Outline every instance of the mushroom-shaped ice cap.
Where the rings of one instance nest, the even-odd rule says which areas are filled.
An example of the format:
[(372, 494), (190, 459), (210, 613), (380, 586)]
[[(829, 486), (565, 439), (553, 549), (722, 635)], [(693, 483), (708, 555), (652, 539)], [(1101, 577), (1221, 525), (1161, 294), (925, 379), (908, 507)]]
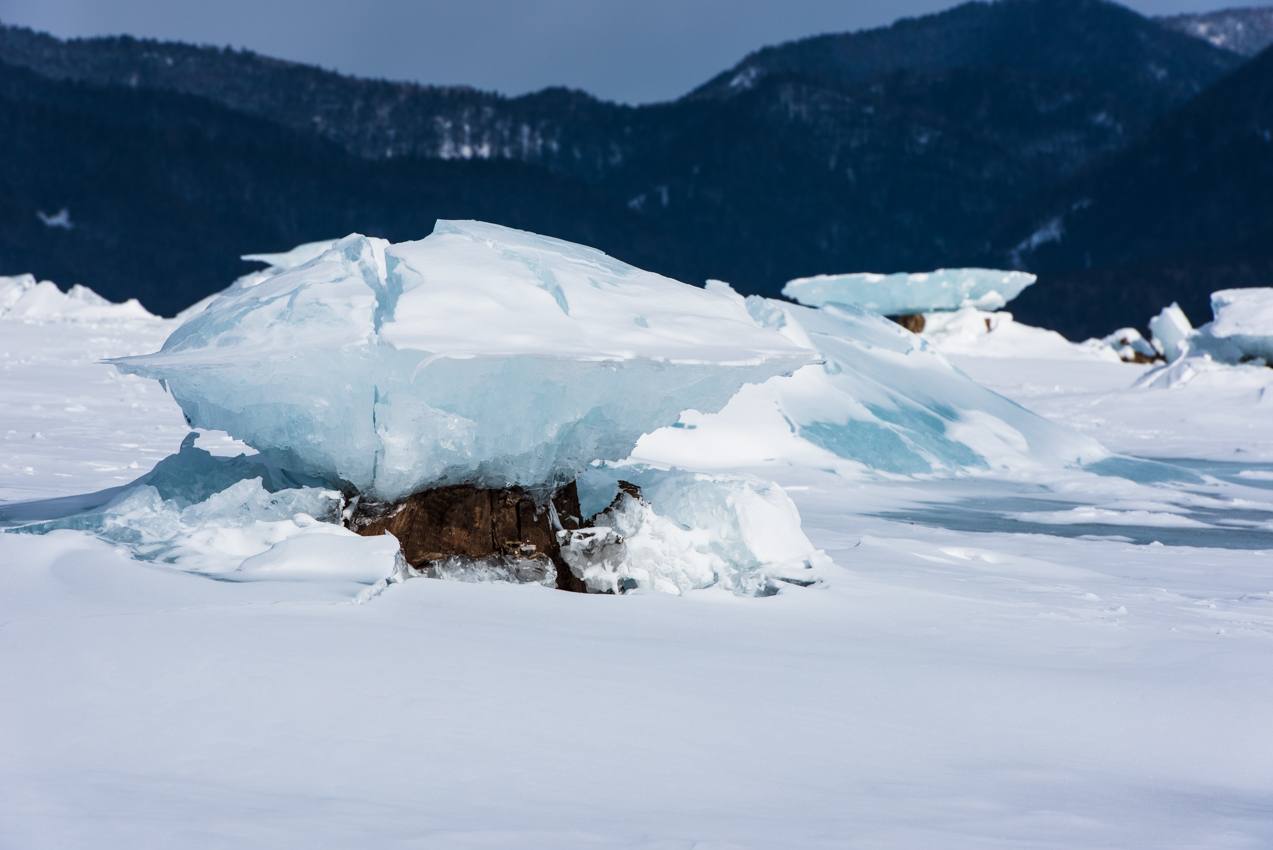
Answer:
[(761, 382), (808, 364), (816, 354), (755, 323), (739, 300), (638, 269), (588, 247), (481, 222), (439, 221), (430, 237), (397, 245), (354, 234), (304, 265), (220, 297), (172, 334), (159, 353), (114, 360), (121, 371), (163, 380), (194, 426), (225, 430), (281, 466), (319, 477), (380, 499), (392, 500), (432, 487), (464, 482), (486, 487), (552, 487), (570, 480), (593, 460), (626, 458), (640, 435), (675, 422), (686, 408), (715, 413), (745, 383)]

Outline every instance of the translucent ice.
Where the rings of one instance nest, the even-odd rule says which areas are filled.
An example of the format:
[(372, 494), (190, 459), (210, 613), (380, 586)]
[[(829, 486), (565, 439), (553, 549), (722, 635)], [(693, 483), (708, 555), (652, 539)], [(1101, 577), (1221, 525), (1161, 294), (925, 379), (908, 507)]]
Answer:
[(41, 534), (65, 529), (91, 532), (130, 551), (138, 559), (168, 564), (178, 569), (239, 581), (274, 580), (337, 580), (370, 585), (399, 571), (398, 542), (391, 536), (362, 538), (338, 524), (344, 499), (337, 492), (299, 480), (256, 457), (219, 458), (195, 447), (192, 434), (177, 453), (160, 462), (152, 472), (132, 483), (101, 508), (62, 519), (23, 526), (14, 531)]
[(814, 353), (757, 324), (736, 300), (633, 268), (591, 248), (484, 223), (439, 221), (431, 237), (397, 245), (352, 234), (312, 261), (221, 297), (180, 327), (156, 354), (115, 360), (121, 371), (162, 379), (193, 424), (239, 437), (278, 465), (386, 500), (454, 482), (486, 487), (555, 486), (571, 480), (592, 460), (625, 458), (642, 434), (676, 421), (682, 410), (719, 411), (742, 385), (789, 373), (816, 358)]
[(883, 315), (902, 315), (974, 307), (985, 311), (1002, 308), (1036, 280), (1036, 276), (1025, 272), (972, 268), (962, 268), (920, 273), (821, 275), (791, 280), (782, 291), (784, 295), (806, 306), (817, 307), (832, 303), (858, 307)]
[(752, 296), (745, 302), (757, 320), (818, 353), (825, 362), (744, 390), (720, 413), (710, 417), (688, 412), (675, 428), (668, 428), (641, 440), (635, 457), (698, 469), (781, 462), (829, 469), (858, 464), (881, 472), (903, 474), (950, 474), (973, 470), (1080, 465), (1110, 456), (1097, 442), (1056, 425), (981, 386), (956, 369), (930, 343), (870, 311), (833, 304), (817, 310)]
[(1192, 325), (1179, 306), (1174, 302), (1162, 310), (1158, 316), (1150, 319), (1149, 324), (1154, 347), (1169, 362), (1176, 361), (1188, 351), (1187, 339), (1193, 331)]

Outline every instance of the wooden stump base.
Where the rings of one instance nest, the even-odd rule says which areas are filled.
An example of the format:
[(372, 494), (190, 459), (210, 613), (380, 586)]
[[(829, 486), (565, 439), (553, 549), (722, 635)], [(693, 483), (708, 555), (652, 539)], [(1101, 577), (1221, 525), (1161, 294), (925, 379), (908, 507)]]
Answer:
[(538, 502), (521, 489), (480, 489), (470, 485), (457, 485), (423, 491), (396, 503), (358, 501), (346, 525), (360, 535), (373, 536), (391, 532), (400, 543), (405, 560), (416, 569), (438, 577), (452, 571), (522, 582), (537, 581), (570, 591), (585, 592), (583, 582), (575, 577), (562, 559), (556, 531), (578, 529), (582, 526), (577, 487), (573, 482), (555, 492), (550, 501)]

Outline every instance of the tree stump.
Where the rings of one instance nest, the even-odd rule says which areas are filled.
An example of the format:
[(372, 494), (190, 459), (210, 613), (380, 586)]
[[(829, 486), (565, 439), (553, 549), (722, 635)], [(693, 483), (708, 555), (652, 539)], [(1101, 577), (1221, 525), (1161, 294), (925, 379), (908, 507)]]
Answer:
[(909, 331), (916, 334), (922, 333), (925, 327), (925, 320), (923, 314), (909, 314), (887, 317)]

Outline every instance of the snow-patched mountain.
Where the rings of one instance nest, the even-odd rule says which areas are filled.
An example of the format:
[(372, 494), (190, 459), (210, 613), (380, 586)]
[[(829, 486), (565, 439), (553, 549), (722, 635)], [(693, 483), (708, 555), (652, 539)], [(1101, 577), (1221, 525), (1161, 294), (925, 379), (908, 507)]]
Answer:
[(1156, 21), (1165, 27), (1206, 41), (1217, 47), (1250, 57), (1255, 55), (1273, 43), (1273, 7), (1260, 7), (1225, 9), (1211, 12), (1158, 17)]
[[(1093, 157), (1121, 149), (1151, 124), (1241, 63), (1238, 55), (1163, 28), (1123, 7), (1095, 0), (1009, 0), (973, 4), (871, 31), (802, 40), (761, 51), (687, 97), (672, 103), (627, 107), (557, 88), (514, 99), (465, 89), (362, 80), (242, 52), (123, 38), (64, 41), (14, 28), (0, 28), (0, 59), (42, 74), (45, 87), (9, 79), (4, 165), (16, 199), (0, 211), (0, 265), (65, 281), (78, 281), (116, 299), (136, 295), (152, 310), (172, 313), (210, 293), (239, 254), (355, 231), (400, 241), (421, 236), (434, 218), (480, 218), (596, 245), (614, 256), (683, 280), (725, 279), (747, 292), (774, 296), (790, 278), (822, 273), (922, 270), (954, 265), (952, 252), (973, 242), (1007, 209), (1070, 175)], [(73, 229), (45, 225), (65, 207)]]
[(1016, 264), (1040, 275), (1040, 281), (1013, 303), (1014, 312), (1026, 322), (1055, 328), (1075, 339), (1103, 335), (1118, 326), (1138, 326), (1172, 302), (1178, 302), (1194, 323), (1209, 315), (1209, 293), (1223, 289), (1268, 285), (1273, 276), (1273, 51), (1267, 50), (1179, 110), (1161, 120), (1148, 135), (1123, 152), (1097, 164), (1019, 210), (992, 239), (993, 249), (981, 262)]

